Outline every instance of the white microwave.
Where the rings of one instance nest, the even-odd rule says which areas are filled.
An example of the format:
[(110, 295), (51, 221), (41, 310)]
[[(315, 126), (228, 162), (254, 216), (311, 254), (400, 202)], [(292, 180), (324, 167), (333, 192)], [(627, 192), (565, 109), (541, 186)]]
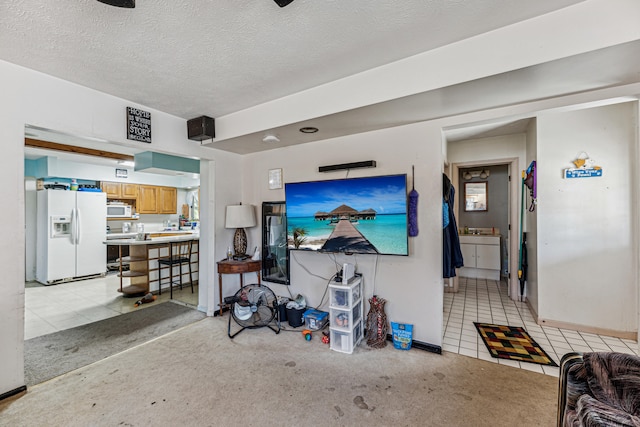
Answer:
[(132, 209), (130, 205), (122, 204), (107, 204), (107, 218), (132, 218)]

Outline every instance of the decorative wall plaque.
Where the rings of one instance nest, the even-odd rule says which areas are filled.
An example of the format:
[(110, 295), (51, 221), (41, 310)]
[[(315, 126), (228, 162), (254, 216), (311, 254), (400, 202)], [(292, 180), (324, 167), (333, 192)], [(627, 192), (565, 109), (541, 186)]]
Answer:
[(268, 175), (269, 189), (281, 189), (283, 185), (282, 180), (282, 170), (283, 169), (280, 168), (276, 169), (270, 169)]
[(601, 177), (603, 172), (602, 167), (596, 165), (594, 160), (585, 152), (581, 152), (577, 157), (572, 163), (576, 166), (573, 168), (569, 168), (564, 170), (564, 178), (578, 178)]
[(146, 111), (131, 107), (127, 107), (127, 139), (149, 143), (151, 143), (151, 113)]

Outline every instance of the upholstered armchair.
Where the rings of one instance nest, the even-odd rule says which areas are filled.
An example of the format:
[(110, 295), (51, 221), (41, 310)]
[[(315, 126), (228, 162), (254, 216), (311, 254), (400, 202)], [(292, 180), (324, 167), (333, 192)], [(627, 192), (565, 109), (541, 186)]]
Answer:
[(607, 352), (596, 352), (592, 353), (569, 353), (563, 356), (560, 367), (557, 427), (600, 426), (629, 426), (640, 427), (640, 357), (623, 353)]

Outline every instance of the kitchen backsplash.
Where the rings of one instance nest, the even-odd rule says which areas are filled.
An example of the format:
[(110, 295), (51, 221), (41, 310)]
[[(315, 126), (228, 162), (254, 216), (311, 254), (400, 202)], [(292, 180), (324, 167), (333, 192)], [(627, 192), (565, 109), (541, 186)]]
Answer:
[[(139, 220), (110, 220), (106, 223), (109, 227), (110, 233), (122, 233), (123, 223), (127, 222), (131, 223), (131, 231), (135, 232), (137, 224), (144, 224), (144, 228), (145, 232), (150, 232), (163, 231), (167, 229), (165, 221), (169, 221), (169, 228), (173, 230), (178, 230), (179, 221), (178, 219), (178, 215), (147, 215), (141, 214)], [(188, 226), (183, 227), (183, 229), (191, 229), (191, 223), (188, 223)], [(195, 222), (194, 228), (199, 228), (199, 223)]]

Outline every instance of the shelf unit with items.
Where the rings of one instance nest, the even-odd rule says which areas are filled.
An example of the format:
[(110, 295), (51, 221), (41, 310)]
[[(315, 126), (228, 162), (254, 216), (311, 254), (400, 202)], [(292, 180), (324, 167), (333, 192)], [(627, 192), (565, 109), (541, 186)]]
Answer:
[(330, 294), (329, 317), (330, 327), (330, 349), (336, 351), (351, 354), (355, 348), (363, 338), (363, 323), (362, 278), (357, 276), (350, 283), (332, 282), (329, 284)]

